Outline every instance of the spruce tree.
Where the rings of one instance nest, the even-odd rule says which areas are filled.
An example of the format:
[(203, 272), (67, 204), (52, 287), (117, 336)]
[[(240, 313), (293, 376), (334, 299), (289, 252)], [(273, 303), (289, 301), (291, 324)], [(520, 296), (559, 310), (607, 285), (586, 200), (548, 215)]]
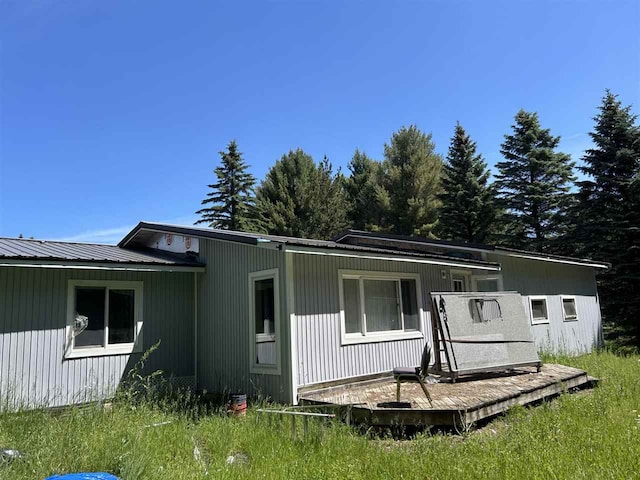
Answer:
[(331, 163), (326, 158), (317, 166), (312, 157), (300, 149), (296, 149), (283, 156), (268, 172), (258, 190), (257, 197), (259, 210), (269, 233), (273, 234), (307, 238), (328, 239), (347, 227), (347, 202), (343, 187), (344, 180), (339, 173), (334, 174)]
[(578, 254), (610, 262), (613, 268), (598, 275), (598, 281), (603, 313), (606, 321), (635, 330), (637, 336), (640, 332), (640, 249), (640, 129), (629, 106), (623, 107), (617, 96), (607, 90), (594, 120), (596, 125), (590, 135), (594, 146), (586, 151), (582, 159), (584, 164), (580, 169), (588, 178), (578, 183), (576, 226), (574, 240)]
[(435, 145), (430, 134), (423, 133), (415, 126), (403, 127), (392, 135), (390, 143), (385, 145), (383, 168), (384, 172), (383, 185), (385, 191), (380, 194), (379, 202), (386, 210), (386, 221), (381, 227), (394, 233), (408, 235), (432, 236), (437, 220), (439, 206), (440, 180), (442, 165), (442, 157), (435, 152)]
[(566, 234), (568, 220), (567, 215), (571, 202), (570, 187), (575, 178), (573, 174), (574, 163), (568, 154), (555, 151), (560, 141), (560, 137), (551, 135), (550, 130), (541, 128), (537, 113), (520, 110), (516, 115), (512, 134), (506, 135), (500, 150), (504, 160), (496, 164), (497, 170), (495, 186), (498, 192), (500, 206), (505, 210), (502, 218), (505, 236), (499, 243), (521, 248), (531, 249), (539, 251), (553, 251), (562, 235)]
[(382, 192), (381, 182), (382, 172), (381, 163), (369, 158), (366, 153), (356, 150), (348, 166), (351, 174), (345, 181), (345, 188), (349, 204), (349, 218), (352, 228), (363, 230), (377, 230), (383, 222), (383, 214), (379, 199)]
[(242, 153), (238, 151), (237, 142), (233, 140), (228, 144), (227, 151), (220, 151), (221, 165), (215, 168), (214, 172), (218, 181), (208, 186), (211, 190), (201, 203), (205, 207), (195, 212), (202, 217), (194, 224), (206, 224), (213, 228), (226, 229), (240, 231), (256, 231), (261, 228), (256, 213), (254, 192), (255, 178), (248, 171), (248, 166), (242, 157)]
[(462, 126), (458, 123), (455, 130), (443, 169), (442, 182), (443, 193), (439, 196), (442, 203), (437, 231), (440, 237), (448, 239), (459, 240), (472, 243), (484, 243), (488, 239), (496, 217), (496, 209), (493, 189), (488, 183), (490, 173), (481, 155), (476, 153), (476, 144), (466, 132)]

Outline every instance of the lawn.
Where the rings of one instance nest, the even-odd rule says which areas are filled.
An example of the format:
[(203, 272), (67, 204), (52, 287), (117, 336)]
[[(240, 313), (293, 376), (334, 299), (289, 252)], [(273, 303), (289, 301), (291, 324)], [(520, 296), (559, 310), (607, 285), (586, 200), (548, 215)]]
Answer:
[[(0, 479), (42, 479), (51, 474), (78, 471), (109, 471), (125, 480), (142, 479), (255, 478), (348, 478), (369, 480), (379, 478), (537, 478), (640, 478), (640, 356), (618, 356), (605, 352), (574, 358), (554, 357), (546, 360), (578, 367), (601, 379), (601, 385), (590, 393), (567, 394), (533, 409), (516, 408), (485, 426), (462, 435), (423, 433), (412, 439), (399, 441), (360, 433), (340, 423), (327, 424), (313, 423), (307, 440), (292, 440), (288, 424), (270, 425), (251, 408), (246, 418), (229, 418), (219, 414), (197, 415), (192, 408), (174, 410), (131, 403), (127, 401), (116, 402), (111, 410), (95, 408), (68, 411), (61, 415), (38, 411), (0, 415), (0, 448), (15, 448), (25, 453), (22, 459), (0, 465)], [(247, 461), (227, 465), (227, 457), (242, 453)]]

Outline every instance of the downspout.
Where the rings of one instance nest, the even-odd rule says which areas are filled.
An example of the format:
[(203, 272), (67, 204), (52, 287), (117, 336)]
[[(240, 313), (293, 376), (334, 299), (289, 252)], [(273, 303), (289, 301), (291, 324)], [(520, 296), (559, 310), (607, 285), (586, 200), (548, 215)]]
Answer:
[(194, 391), (197, 392), (198, 390), (198, 273), (194, 271)]

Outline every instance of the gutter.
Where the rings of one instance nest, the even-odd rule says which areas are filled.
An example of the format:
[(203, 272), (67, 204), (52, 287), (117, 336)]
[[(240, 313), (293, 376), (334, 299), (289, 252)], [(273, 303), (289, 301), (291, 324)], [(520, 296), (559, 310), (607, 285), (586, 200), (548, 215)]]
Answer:
[(31, 261), (7, 259), (0, 261), (0, 267), (46, 268), (86, 270), (130, 271), (145, 272), (205, 272), (205, 266), (188, 266), (184, 265), (127, 263), (93, 262), (88, 261), (84, 262), (70, 262), (50, 260), (44, 260), (38, 261), (36, 258)]

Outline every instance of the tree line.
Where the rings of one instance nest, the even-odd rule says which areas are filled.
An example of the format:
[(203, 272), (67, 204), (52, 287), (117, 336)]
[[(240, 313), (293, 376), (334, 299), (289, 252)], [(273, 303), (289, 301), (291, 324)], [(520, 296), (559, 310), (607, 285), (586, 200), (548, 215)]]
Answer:
[[(201, 218), (196, 222), (216, 228), (309, 238), (327, 239), (348, 228), (506, 246), (546, 253), (598, 259), (610, 262), (613, 267), (597, 277), (604, 318), (637, 334), (640, 330), (640, 131), (636, 115), (607, 89), (595, 116), (593, 129), (589, 134), (594, 145), (584, 153), (578, 167), (569, 155), (558, 150), (561, 137), (542, 127), (537, 113), (519, 110), (501, 146), (501, 161), (496, 163), (494, 179), (476, 144), (460, 123), (456, 124), (446, 157), (436, 152), (432, 136), (413, 125), (398, 129), (384, 146), (384, 157), (379, 161), (356, 149), (348, 165), (349, 175), (335, 169), (325, 156), (319, 163), (301, 149), (291, 150), (274, 163), (258, 186), (234, 140), (229, 143), (215, 172), (216, 178), (197, 213)], [(576, 181), (576, 169), (584, 175), (584, 180)]]

